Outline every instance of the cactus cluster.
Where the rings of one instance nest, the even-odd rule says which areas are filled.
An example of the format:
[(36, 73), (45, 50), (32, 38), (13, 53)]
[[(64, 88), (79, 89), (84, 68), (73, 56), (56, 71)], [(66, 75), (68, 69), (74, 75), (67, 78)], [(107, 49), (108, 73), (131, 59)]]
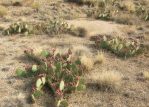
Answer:
[(46, 29), (46, 33), (49, 34), (54, 34), (67, 33), (71, 31), (71, 26), (68, 25), (68, 23), (62, 20), (58, 19), (59, 20), (50, 20), (47, 22)]
[(32, 91), (32, 95), (31, 95), (33, 102), (37, 98), (44, 92), (42, 88), (46, 88), (50, 89), (51, 94), (55, 96), (55, 99), (57, 107), (67, 107), (68, 105), (68, 104), (64, 97), (66, 94), (71, 93), (75, 91), (80, 91), (85, 89), (86, 88), (82, 75), (83, 70), (81, 66), (81, 62), (79, 60), (73, 61), (70, 59), (72, 53), (71, 50), (68, 50), (68, 52), (64, 54), (60, 54), (55, 52), (55, 49), (52, 49), (51, 52), (47, 51), (42, 51), (40, 55), (38, 55), (38, 56), (34, 54), (33, 50), (29, 49), (31, 50), (26, 50), (25, 53), (29, 59), (33, 60), (36, 63), (32, 65), (28, 65), (23, 69), (17, 69), (16, 71), (17, 75), (23, 77), (27, 77), (31, 76), (34, 77), (35, 84), (33, 84)]
[(26, 22), (17, 22), (12, 24), (8, 27), (10, 28), (5, 29), (3, 33), (6, 35), (17, 34), (23, 34), (27, 35), (31, 33), (33, 31), (33, 27), (29, 24)]
[(139, 41), (133, 40), (129, 40), (122, 38), (118, 37), (112, 38), (112, 37), (110, 38), (109, 36), (109, 38), (105, 36), (103, 38), (97, 39), (96, 44), (97, 46), (101, 48), (106, 49), (117, 55), (118, 56), (127, 58), (125, 57), (128, 57), (133, 56), (142, 52), (143, 51), (143, 47)]
[(86, 35), (86, 30), (82, 28), (77, 27), (79, 28), (72, 26), (74, 25), (68, 25), (68, 23), (63, 20), (57, 19), (53, 19), (55, 20), (48, 20), (45, 22), (39, 22), (33, 23), (35, 22), (28, 23), (30, 22), (24, 22), (20, 21), (12, 24), (6, 29), (3, 30), (3, 34), (5, 35), (20, 34), (28, 35), (29, 34), (34, 34), (38, 35), (42, 34), (53, 35), (65, 34), (67, 33), (75, 36), (79, 36), (82, 37)]

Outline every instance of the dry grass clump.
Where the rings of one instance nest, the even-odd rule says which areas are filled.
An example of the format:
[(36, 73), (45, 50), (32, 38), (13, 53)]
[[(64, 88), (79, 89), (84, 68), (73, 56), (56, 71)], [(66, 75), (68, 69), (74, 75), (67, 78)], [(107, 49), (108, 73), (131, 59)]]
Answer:
[(145, 34), (144, 35), (144, 39), (148, 41), (149, 41), (149, 33)]
[(144, 73), (143, 71), (143, 75), (146, 80), (149, 80), (149, 72), (145, 71)]
[(81, 60), (81, 63), (86, 71), (88, 71), (92, 69), (94, 65), (94, 63), (93, 59), (85, 55), (82, 56), (80, 62)]
[(43, 50), (42, 47), (39, 47), (34, 49), (34, 54), (38, 56), (39, 55), (40, 55)]
[(120, 88), (121, 78), (122, 80), (122, 75), (120, 73), (113, 71), (105, 71), (103, 72), (99, 75), (97, 76), (96, 74), (93, 79), (97, 82), (98, 85), (101, 90), (113, 90), (118, 88), (119, 86)]
[(75, 28), (69, 33), (75, 36), (81, 37), (85, 37), (87, 34), (87, 30), (85, 28), (79, 27), (77, 28)]
[(6, 7), (2, 6), (0, 6), (0, 17), (2, 17), (6, 15), (7, 15), (8, 11), (8, 9)]
[(100, 64), (104, 62), (105, 60), (104, 54), (101, 50), (101, 52), (98, 52), (95, 58), (95, 61), (96, 65), (98, 62)]
[(124, 1), (125, 8), (126, 6), (127, 11), (131, 12), (135, 12), (136, 10), (136, 5), (131, 1), (126, 1), (125, 3)]
[(91, 55), (93, 53), (91, 53), (89, 48), (83, 45), (84, 46), (80, 45), (76, 46), (78, 45), (74, 45), (72, 48), (72, 50), (74, 54), (74, 56), (83, 56), (84, 54)]
[(137, 19), (135, 15), (133, 14), (131, 15), (127, 13), (119, 13), (121, 12), (117, 13), (118, 14), (114, 16), (114, 14), (112, 17), (113, 21), (117, 22), (116, 23), (128, 25), (132, 25), (134, 22), (135, 24), (135, 22)]

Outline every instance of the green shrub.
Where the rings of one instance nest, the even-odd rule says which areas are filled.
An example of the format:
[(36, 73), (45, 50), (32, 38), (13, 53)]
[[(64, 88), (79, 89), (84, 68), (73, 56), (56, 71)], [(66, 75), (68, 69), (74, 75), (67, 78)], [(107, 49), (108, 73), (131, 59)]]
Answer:
[(32, 88), (33, 90), (31, 91), (33, 91), (31, 95), (33, 101), (37, 98), (44, 92), (43, 88), (51, 89), (49, 90), (55, 97), (56, 105), (59, 107), (66, 107), (68, 106), (67, 102), (64, 98), (66, 94), (76, 91), (80, 91), (85, 89), (85, 87), (86, 87), (82, 78), (82, 74), (83, 72), (81, 67), (81, 63), (79, 60), (79, 59), (75, 61), (70, 60), (71, 52), (71, 50), (68, 50), (68, 52), (64, 54), (55, 53), (55, 49), (53, 49), (52, 52), (46, 51), (42, 51), (40, 55), (38, 55), (38, 56), (34, 54), (33, 50), (26, 50), (25, 53), (29, 59), (34, 61), (35, 63), (36, 64), (26, 66), (25, 69), (17, 69), (17, 71), (16, 72), (19, 77), (34, 77), (33, 81), (35, 81), (35, 83)]

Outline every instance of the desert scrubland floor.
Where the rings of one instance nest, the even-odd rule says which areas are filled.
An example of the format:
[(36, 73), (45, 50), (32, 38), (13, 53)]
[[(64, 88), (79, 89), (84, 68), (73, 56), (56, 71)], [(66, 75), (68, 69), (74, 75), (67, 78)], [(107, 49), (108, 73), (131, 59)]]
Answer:
[[(5, 29), (9, 27), (9, 25), (17, 21), (36, 22), (44, 22), (49, 18), (53, 20), (58, 17), (63, 18), (68, 24), (76, 27), (80, 27), (85, 29), (87, 33), (84, 37), (80, 37), (69, 34), (48, 35), (46, 34), (33, 34), (25, 36), (14, 34), (7, 36), (0, 32), (0, 99), (0, 107), (55, 107), (52, 104), (53, 98), (47, 95), (44, 96), (38, 101), (34, 104), (30, 104), (30, 101), (28, 100), (31, 90), (31, 81), (28, 79), (17, 78), (15, 71), (17, 67), (23, 66), (30, 62), (24, 56), (24, 49), (31, 48), (36, 50), (41, 49), (50, 49), (55, 48), (63, 52), (70, 48), (74, 52), (79, 52), (83, 55), (87, 55), (94, 59), (99, 51), (103, 51), (104, 56), (103, 60), (105, 60), (100, 64), (95, 64), (93, 68), (89, 72), (85, 74), (86, 86), (86, 90), (82, 92), (77, 92), (70, 95), (68, 99), (69, 107), (149, 107), (149, 75), (145, 77), (144, 72), (149, 72), (149, 50), (143, 53), (126, 59), (119, 57), (109, 51), (97, 48), (94, 41), (90, 39), (101, 35), (108, 35), (112, 37), (117, 36), (124, 38), (132, 38), (137, 39), (143, 38), (142, 40), (146, 47), (149, 47), (149, 22), (138, 19), (135, 20), (130, 24), (119, 23), (113, 20), (107, 21), (99, 19), (95, 19), (87, 16), (85, 10), (92, 8), (85, 5), (78, 5), (74, 3), (65, 2), (62, 0), (53, 0), (49, 1), (43, 0), (42, 2), (37, 0), (40, 6), (38, 10), (33, 9), (37, 7), (25, 5), (17, 6), (13, 6), (7, 1), (2, 1), (9, 5), (0, 4), (8, 9), (6, 15), (0, 18), (0, 28)], [(109, 80), (111, 81), (118, 80), (118, 86), (115, 90), (102, 89), (102, 87), (98, 87), (96, 83), (101, 76), (103, 72), (109, 73), (104, 77), (111, 78), (113, 75), (113, 80)], [(135, 3), (135, 0), (129, 0)], [(126, 19), (126, 21), (130, 19)], [(4, 30), (0, 30), (1, 32)]]

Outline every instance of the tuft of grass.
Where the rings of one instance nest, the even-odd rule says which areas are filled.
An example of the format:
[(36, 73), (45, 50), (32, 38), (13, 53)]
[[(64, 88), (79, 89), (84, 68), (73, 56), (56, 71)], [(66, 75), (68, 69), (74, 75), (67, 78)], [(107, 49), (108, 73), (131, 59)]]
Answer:
[(143, 71), (143, 75), (146, 80), (149, 80), (149, 72), (147, 71), (145, 71), (144, 73)]
[(84, 54), (89, 55), (91, 55), (91, 53), (89, 49), (85, 46), (78, 45), (77, 47), (76, 45), (71, 48), (74, 50), (72, 50), (75, 56), (83, 56)]
[(105, 60), (104, 53), (101, 51), (102, 52), (98, 52), (95, 58), (95, 63), (99, 63), (100, 64), (104, 62)]
[(80, 60), (83, 67), (86, 71), (90, 71), (93, 67), (94, 66), (94, 62), (93, 59), (85, 55), (83, 55)]
[(95, 78), (94, 78), (97, 83), (99, 86), (101, 90), (112, 90), (116, 89), (120, 87), (120, 83), (121, 83), (122, 76), (119, 72), (111, 71), (106, 71), (102, 72), (99, 76), (95, 76)]
[(2, 17), (6, 15), (7, 15), (8, 11), (8, 9), (6, 7), (2, 6), (0, 6), (0, 17)]

